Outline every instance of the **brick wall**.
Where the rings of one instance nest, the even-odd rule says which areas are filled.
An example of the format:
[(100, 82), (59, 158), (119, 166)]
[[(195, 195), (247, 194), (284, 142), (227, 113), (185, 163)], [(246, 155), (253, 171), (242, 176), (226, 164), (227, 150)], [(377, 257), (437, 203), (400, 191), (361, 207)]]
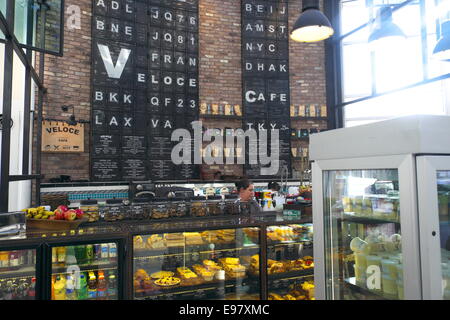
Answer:
[[(199, 75), (200, 103), (242, 104), (241, 41), (241, 0), (199, 0), (200, 30), (199, 28), (200, 61)], [(66, 119), (71, 114), (60, 111), (63, 104), (74, 104), (76, 119), (90, 120), (91, 11), (92, 0), (67, 0), (64, 6), (77, 5), (81, 10), (81, 29), (68, 30), (67, 23), (70, 13), (65, 12), (64, 43), (64, 57), (46, 56), (44, 85), (49, 89), (44, 104), (44, 117), (55, 119)], [(326, 105), (324, 47), (323, 42), (310, 44), (297, 43), (290, 41), (290, 71), (291, 105), (310, 104)], [(77, 179), (89, 179), (89, 125), (85, 126), (86, 141), (85, 148), (86, 152), (81, 154), (60, 154), (42, 153), (42, 172), (45, 176), (45, 181), (62, 174), (71, 176), (73, 180)], [(234, 165), (232, 166), (203, 166), (204, 178), (211, 178), (213, 172), (220, 171), (225, 174), (242, 176), (242, 166)], [(241, 121), (228, 119), (224, 120), (200, 118), (204, 121), (204, 126), (210, 128), (241, 128)], [(294, 128), (326, 128), (326, 122), (314, 120), (296, 120), (291, 122)], [(301, 11), (301, 1), (289, 1), (289, 27), (291, 27)], [(293, 142), (293, 145), (307, 146), (307, 141)]]

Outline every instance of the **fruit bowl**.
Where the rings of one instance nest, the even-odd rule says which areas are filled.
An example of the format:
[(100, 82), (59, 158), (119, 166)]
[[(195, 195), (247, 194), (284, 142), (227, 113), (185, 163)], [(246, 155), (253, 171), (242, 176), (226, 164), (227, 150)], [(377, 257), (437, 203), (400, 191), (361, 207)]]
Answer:
[(56, 220), (40, 219), (26, 218), (26, 228), (32, 230), (54, 230), (59, 231), (76, 229), (81, 224), (88, 221), (88, 218), (84, 217), (83, 218), (74, 220)]

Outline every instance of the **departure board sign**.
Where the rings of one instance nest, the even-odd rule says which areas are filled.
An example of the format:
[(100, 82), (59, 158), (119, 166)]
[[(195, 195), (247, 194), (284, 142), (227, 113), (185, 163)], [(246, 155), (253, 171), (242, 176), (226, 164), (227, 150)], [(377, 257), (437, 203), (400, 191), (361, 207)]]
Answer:
[[(290, 102), (288, 32), (288, 0), (242, 0), (242, 51), (243, 97), (243, 118), (244, 131), (252, 127), (258, 131), (267, 130), (269, 138), (271, 129), (278, 129), (280, 141), (279, 153), (280, 157), (280, 167), (287, 166), (290, 175), (291, 170), (290, 157), (290, 115), (289, 108)], [(250, 163), (249, 159), (252, 151), (246, 146), (246, 164), (243, 169), (248, 177), (262, 177), (260, 172), (261, 164)]]
[[(171, 135), (174, 130), (180, 128), (191, 129), (191, 122), (198, 119), (199, 90), (198, 85), (198, 29), (198, 0), (93, 0), (92, 32), (92, 75), (91, 178), (95, 181), (164, 179), (185, 180), (199, 177), (194, 165), (171, 165)], [(179, 171), (185, 174), (180, 176)]]

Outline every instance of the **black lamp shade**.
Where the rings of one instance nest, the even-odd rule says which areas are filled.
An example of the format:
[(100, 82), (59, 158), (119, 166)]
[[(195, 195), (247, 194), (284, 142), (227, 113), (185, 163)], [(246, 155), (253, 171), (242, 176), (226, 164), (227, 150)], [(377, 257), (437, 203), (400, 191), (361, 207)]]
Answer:
[(290, 35), (292, 40), (300, 42), (314, 42), (324, 40), (328, 38), (334, 34), (334, 31), (329, 20), (318, 8), (318, 1), (305, 1), (302, 14), (300, 16), (296, 21)]
[(368, 40), (370, 43), (383, 38), (394, 37), (401, 37), (405, 38), (406, 37), (402, 30), (395, 24), (393, 23), (392, 14), (392, 9), (389, 7), (384, 7), (379, 10), (377, 17), (377, 25), (370, 35)]
[(437, 58), (441, 60), (445, 60), (449, 61), (450, 59), (450, 20), (446, 20), (441, 26), (442, 34), (441, 38), (438, 41), (433, 51), (433, 55)]

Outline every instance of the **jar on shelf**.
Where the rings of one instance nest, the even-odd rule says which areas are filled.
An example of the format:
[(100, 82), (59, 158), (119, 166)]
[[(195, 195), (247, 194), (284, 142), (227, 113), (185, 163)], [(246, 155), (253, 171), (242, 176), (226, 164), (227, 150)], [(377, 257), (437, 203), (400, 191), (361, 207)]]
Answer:
[(186, 201), (186, 199), (180, 197), (170, 198), (169, 218), (170, 217), (183, 217), (188, 216), (190, 209), (190, 205), (189, 201)]
[(238, 196), (239, 195), (231, 194), (229, 195), (225, 195), (225, 197), (222, 203), (223, 203), (224, 209), (224, 214), (227, 215), (237, 215), (240, 213), (239, 206), (239, 202), (237, 202)]
[(106, 221), (112, 222), (113, 221), (119, 221), (124, 219), (125, 215), (125, 210), (124, 205), (122, 200), (118, 199), (107, 199), (105, 205), (102, 209), (100, 213), (101, 218)]
[(99, 206), (97, 200), (92, 200), (88, 199), (90, 200), (81, 200), (80, 202), (79, 209), (83, 211), (84, 213), (84, 217), (88, 217), (88, 222), (95, 222), (99, 220), (100, 218), (99, 210)]
[(169, 210), (168, 212), (169, 207), (168, 198), (153, 198), (151, 204), (151, 219), (165, 219), (169, 218)]
[(201, 217), (206, 216), (208, 215), (206, 203), (206, 197), (204, 196), (195, 196), (191, 198), (191, 208), (190, 212), (192, 217)]
[(211, 196), (208, 196), (206, 204), (207, 208), (207, 214), (210, 216), (214, 216), (223, 215), (224, 213), (221, 206), (222, 198), (220, 195), (215, 195)]
[(150, 203), (150, 198), (135, 198), (132, 202), (130, 207), (130, 211), (128, 217), (130, 219), (137, 220), (141, 220), (148, 219), (150, 215), (150, 211), (151, 207)]

